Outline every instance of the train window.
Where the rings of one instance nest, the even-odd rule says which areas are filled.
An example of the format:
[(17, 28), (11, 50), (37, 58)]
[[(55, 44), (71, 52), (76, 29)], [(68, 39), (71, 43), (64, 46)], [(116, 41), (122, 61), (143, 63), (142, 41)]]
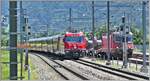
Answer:
[(63, 42), (65, 42), (65, 38), (63, 38)]
[(121, 41), (121, 37), (117, 36), (119, 37), (116, 37), (116, 41)]
[(121, 42), (122, 41), (122, 37), (121, 36), (116, 34), (117, 35), (114, 35), (115, 42)]
[(133, 36), (129, 35), (127, 37), (127, 42), (132, 42), (132, 37)]
[(123, 27), (125, 26), (121, 25), (120, 27), (120, 31), (123, 31)]
[(80, 37), (66, 37), (64, 41), (67, 42), (82, 42), (83, 40), (83, 36), (78, 36)]

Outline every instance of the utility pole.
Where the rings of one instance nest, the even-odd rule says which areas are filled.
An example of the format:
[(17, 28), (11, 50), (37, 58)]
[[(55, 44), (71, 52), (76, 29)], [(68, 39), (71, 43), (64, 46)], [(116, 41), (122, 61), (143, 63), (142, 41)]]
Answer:
[[(92, 52), (94, 58), (95, 52), (95, 42), (94, 38), (95, 28), (95, 19), (94, 15), (95, 17), (94, 8), (94, 1), (92, 1), (92, 36), (93, 46), (92, 44), (93, 50), (93, 54)], [(93, 60), (94, 60), (94, 59), (93, 58)]]
[(60, 51), (60, 37), (58, 37), (57, 47), (57, 51)]
[(146, 32), (147, 34), (146, 27), (146, 2), (144, 0), (142, 3), (142, 18), (143, 32), (143, 66), (141, 67), (141, 71), (147, 73), (148, 71), (147, 65), (146, 62), (147, 58), (146, 57)]
[(94, 41), (95, 43), (94, 39), (95, 27), (94, 14), (95, 14), (94, 11), (94, 1), (92, 1), (92, 34), (93, 46), (93, 50), (94, 48)]
[(69, 8), (69, 30), (71, 33), (72, 29), (71, 25), (72, 27), (72, 17), (71, 19), (72, 15), (72, 10), (73, 9)]
[[(3, 49), (1, 49), (1, 45), (2, 33), (2, 27), (0, 23), (0, 51)], [(2, 78), (2, 63), (0, 63), (0, 81)], [(1, 8), (2, 6), (2, 0), (0, 2), (0, 11), (3, 9)], [(0, 61), (1, 61), (2, 55), (0, 52)], [(0, 17), (0, 21), (2, 21), (2, 17)], [(0, 13), (0, 15), (1, 15), (1, 14)]]
[(49, 36), (49, 31), (48, 33), (49, 29), (48, 27), (49, 27), (48, 23), (46, 26), (47, 26), (47, 36)]
[[(23, 14), (22, 1), (20, 1), (20, 34), (21, 32), (20, 39), (20, 44), (23, 44), (23, 22), (24, 24), (23, 19)], [(20, 55), (21, 53), (20, 58), (21, 65), (20, 74), (21, 79), (22, 81), (22, 77), (23, 67), (23, 48), (20, 48)]]
[(17, 58), (17, 1), (9, 1), (9, 16), (10, 20), (9, 18), (10, 28), (10, 32), (9, 30), (10, 34), (10, 38), (9, 41), (10, 43), (9, 42), (10, 46), (10, 80), (17, 80), (18, 76), (17, 75), (17, 68), (18, 70), (17, 63), (18, 65)]
[(107, 53), (107, 60), (106, 65), (110, 65), (111, 64), (110, 59), (110, 29), (109, 31), (110, 27), (109, 29), (110, 24), (109, 26), (110, 18), (110, 12), (109, 14), (110, 10), (110, 3), (111, 2), (107, 1), (107, 33), (108, 31), (107, 38), (108, 38), (107, 43), (107, 50), (108, 48)]
[(126, 31), (125, 18), (125, 12), (123, 17), (122, 17), (123, 31), (123, 64), (122, 68), (127, 68), (127, 46), (126, 35)]
[(52, 53), (54, 53), (54, 46), (53, 43), (54, 45), (54, 40), (52, 38)]
[[(148, 68), (148, 73), (149, 73), (149, 80), (150, 80), (150, 67)], [(148, 2), (149, 5), (148, 6), (150, 6), (150, 1)], [(150, 63), (150, 56), (149, 56), (149, 63)], [(150, 21), (149, 21), (149, 26), (150, 26)], [(150, 38), (149, 38), (149, 43), (150, 43)], [(150, 31), (150, 28), (149, 28), (149, 31)], [(150, 47), (150, 44), (149, 44), (149, 47)], [(150, 51), (149, 51), (149, 54), (150, 54)], [(150, 35), (150, 33), (149, 34)], [(149, 65), (150, 66), (150, 65)]]

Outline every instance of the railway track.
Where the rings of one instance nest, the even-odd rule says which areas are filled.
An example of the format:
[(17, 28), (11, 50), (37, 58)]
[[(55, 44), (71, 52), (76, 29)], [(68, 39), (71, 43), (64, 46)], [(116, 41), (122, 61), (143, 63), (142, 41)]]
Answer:
[(34, 54), (41, 59), (52, 68), (66, 80), (89, 80), (88, 77), (82, 75), (78, 73), (74, 70), (72, 70), (72, 69), (67, 67), (64, 65), (60, 63), (58, 62), (60, 61), (56, 61), (49, 58), (41, 55), (39, 54)]
[[(70, 64), (65, 62), (66, 60), (63, 61), (57, 60), (52, 59), (55, 58), (59, 59), (58, 58), (58, 57), (53, 56), (49, 55), (51, 56), (47, 55), (42, 55), (38, 54), (35, 56), (37, 56), (43, 60), (45, 62), (51, 67), (58, 73), (67, 80), (111, 80), (112, 77), (105, 75), (105, 76), (101, 73), (99, 71), (98, 75), (96, 72), (89, 69), (89, 70), (85, 68), (83, 69), (87, 71), (86, 72), (76, 67), (75, 68), (73, 64), (73, 66)], [(67, 60), (69, 61), (70, 61), (72, 60)], [(69, 72), (70, 74), (67, 73)], [(49, 62), (50, 61), (52, 62)]]
[[(103, 71), (110, 74), (115, 75), (119, 77), (124, 78), (130, 80), (149, 80), (149, 77), (147, 76), (142, 75), (131, 72), (126, 71), (118, 69), (113, 68), (109, 66), (98, 64), (97, 64), (93, 62), (88, 61), (81, 59), (77, 60), (71, 60), (77, 63), (79, 63), (86, 66), (91, 67), (95, 69)], [(64, 65), (62, 61), (57, 60), (53, 60), (48, 57), (50, 57), (48, 53), (48, 56), (47, 53), (45, 57), (44, 55), (44, 57), (50, 60), (54, 63), (58, 65), (56, 66), (60, 66), (62, 67), (77, 77), (78, 77), (78, 80), (80, 77), (80, 80), (90, 80), (92, 79), (86, 76), (84, 76), (78, 72), (73, 69), (75, 68), (70, 68), (65, 65), (65, 63)], [(57, 69), (52, 66), (50, 66), (54, 68), (53, 69), (61, 75), (65, 77), (64, 74), (60, 73), (62, 72), (57, 71)], [(72, 80), (74, 79), (70, 78), (67, 77), (64, 79), (68, 80)], [(59, 58), (58, 56), (55, 57)]]
[(116, 75), (120, 77), (125, 78), (131, 80), (149, 80), (149, 77), (142, 75), (137, 74), (126, 71), (120, 70), (121, 69), (116, 69), (111, 67), (99, 64), (98, 64), (84, 60), (80, 59), (78, 60), (73, 60), (73, 61), (87, 66), (100, 70), (111, 74)]

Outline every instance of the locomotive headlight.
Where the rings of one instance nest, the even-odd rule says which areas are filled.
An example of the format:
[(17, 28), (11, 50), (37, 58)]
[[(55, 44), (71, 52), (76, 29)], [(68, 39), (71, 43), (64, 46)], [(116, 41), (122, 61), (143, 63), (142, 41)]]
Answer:
[(65, 51), (65, 53), (69, 53), (69, 51)]
[(75, 49), (78, 47), (74, 46), (74, 50)]
[(128, 47), (129, 48), (131, 48), (130, 44)]
[(98, 52), (94, 51), (95, 54)]
[(118, 46), (115, 48), (120, 48)]

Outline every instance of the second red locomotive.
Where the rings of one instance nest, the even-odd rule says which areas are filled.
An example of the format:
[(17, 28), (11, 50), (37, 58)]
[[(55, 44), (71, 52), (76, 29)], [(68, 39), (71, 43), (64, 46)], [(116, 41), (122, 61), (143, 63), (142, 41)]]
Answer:
[[(110, 39), (109, 43), (110, 41), (110, 49), (111, 57), (118, 58), (118, 59), (122, 59), (123, 55), (123, 38), (122, 31), (115, 31), (111, 32), (109, 37)], [(108, 48), (107, 43), (108, 38), (107, 37), (107, 33), (103, 33), (102, 36), (102, 41), (101, 48), (97, 50), (97, 54), (99, 54), (103, 56), (106, 56), (107, 57)], [(132, 57), (133, 48), (134, 48), (133, 42), (132, 38), (133, 40), (133, 34), (130, 32), (129, 31), (127, 35), (126, 33), (126, 39), (127, 43), (126, 41), (127, 52), (128, 58)]]

